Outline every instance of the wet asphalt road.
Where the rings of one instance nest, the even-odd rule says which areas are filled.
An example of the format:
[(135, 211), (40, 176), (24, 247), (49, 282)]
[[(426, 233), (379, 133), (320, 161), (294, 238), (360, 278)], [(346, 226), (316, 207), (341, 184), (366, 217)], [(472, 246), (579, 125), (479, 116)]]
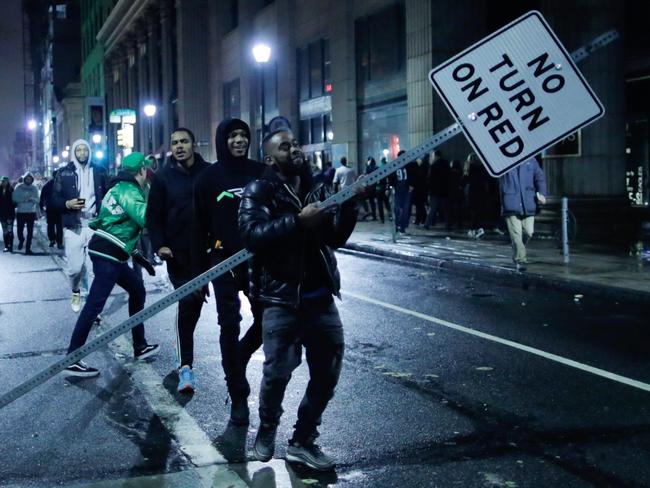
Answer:
[[(161, 343), (164, 349), (154, 362), (134, 365), (129, 339), (122, 339), (86, 358), (103, 372), (98, 379), (69, 381), (59, 375), (0, 411), (0, 487), (70, 487), (317, 486), (386, 487), (470, 486), (484, 487), (591, 486), (644, 486), (650, 484), (650, 370), (647, 326), (648, 304), (616, 302), (584, 293), (582, 297), (530, 287), (515, 288), (480, 276), (459, 276), (341, 253), (339, 257), (343, 281), (343, 301), (338, 303), (346, 333), (346, 357), (338, 392), (324, 415), (319, 444), (340, 461), (336, 472), (323, 475), (287, 465), (282, 458), (307, 378), (306, 366), (298, 368), (288, 389), (273, 463), (246, 462), (258, 420), (254, 414), (250, 430), (229, 428), (225, 389), (219, 361), (218, 334), (213, 300), (206, 305), (194, 339), (198, 390), (192, 397), (176, 395), (174, 306), (147, 322), (148, 341)], [(75, 318), (69, 307), (66, 282), (56, 262), (38, 245), (39, 257), (0, 254), (0, 393), (63, 356)], [(127, 317), (127, 307), (120, 288), (108, 303), (103, 331)], [(249, 403), (255, 413), (263, 355), (258, 351), (247, 370), (253, 390)], [(149, 304), (167, 292), (158, 281), (147, 279)], [(245, 310), (244, 324), (250, 323), (250, 314)]]

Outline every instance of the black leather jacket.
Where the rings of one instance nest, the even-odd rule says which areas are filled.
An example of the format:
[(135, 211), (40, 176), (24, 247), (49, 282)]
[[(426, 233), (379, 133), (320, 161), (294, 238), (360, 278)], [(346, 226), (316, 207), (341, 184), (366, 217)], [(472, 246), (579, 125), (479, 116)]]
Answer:
[(305, 205), (319, 201), (324, 201), (331, 193), (326, 184), (318, 183), (310, 187), (302, 202), (294, 192), (269, 168), (262, 178), (251, 182), (245, 189), (239, 211), (239, 225), (244, 246), (255, 254), (250, 267), (251, 296), (264, 303), (298, 308), (300, 304), (301, 288), (305, 273), (305, 257), (308, 246), (316, 246), (325, 266), (327, 282), (322, 284), (334, 295), (339, 296), (340, 278), (333, 250), (345, 244), (356, 224), (356, 206), (351, 200), (343, 204), (337, 214), (325, 220), (319, 227), (308, 229), (302, 227), (297, 216)]

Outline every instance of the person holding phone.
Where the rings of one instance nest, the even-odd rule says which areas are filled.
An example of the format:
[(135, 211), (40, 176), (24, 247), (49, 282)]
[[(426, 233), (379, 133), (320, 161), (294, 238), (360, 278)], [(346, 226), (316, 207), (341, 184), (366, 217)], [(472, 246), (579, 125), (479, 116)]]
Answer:
[(94, 232), (89, 227), (89, 221), (96, 216), (101, 206), (102, 199), (107, 189), (108, 183), (107, 172), (102, 166), (91, 164), (90, 144), (81, 138), (73, 143), (70, 151), (71, 159), (69, 163), (58, 171), (55, 177), (51, 200), (52, 206), (62, 212), (63, 234), (66, 262), (66, 272), (69, 278), (72, 292), (71, 303), (72, 310), (77, 313), (81, 310), (81, 287), (88, 289), (89, 278), (92, 274), (92, 267), (88, 255), (88, 244)]

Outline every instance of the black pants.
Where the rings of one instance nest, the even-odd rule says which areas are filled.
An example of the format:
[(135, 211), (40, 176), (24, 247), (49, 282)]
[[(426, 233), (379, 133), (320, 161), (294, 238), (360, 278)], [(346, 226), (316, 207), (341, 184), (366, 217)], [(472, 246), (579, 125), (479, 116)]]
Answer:
[(2, 228), (3, 235), (4, 247), (9, 250), (13, 250), (13, 244), (14, 236), (13, 232), (14, 218), (12, 217), (10, 218), (6, 218), (0, 219), (0, 224)]
[(19, 243), (23, 243), (25, 240), (24, 231), (25, 225), (27, 228), (27, 233), (25, 245), (25, 250), (30, 252), (32, 241), (34, 224), (36, 216), (36, 213), (17, 213), (17, 231), (18, 235)]
[[(241, 306), (239, 295), (240, 290), (249, 298), (248, 265), (243, 264), (229, 272), (219, 277), (212, 282), (214, 290), (220, 330), (220, 346), (224, 373), (229, 394), (233, 400), (240, 401), (248, 397), (250, 393), (250, 387), (246, 377), (246, 367), (252, 355), (262, 344), (262, 315), (263, 309), (259, 303), (250, 300), (253, 317), (253, 323), (241, 340), (239, 339), (241, 318), (240, 312)], [(219, 263), (225, 257), (215, 255), (211, 262), (212, 267)]]
[(50, 243), (55, 242), (60, 248), (63, 244), (63, 236), (62, 215), (58, 212), (47, 212), (46, 216), (47, 222), (47, 233), (48, 239)]
[(260, 395), (259, 413), (261, 422), (272, 425), (278, 425), (283, 412), (282, 403), (286, 388), (293, 372), (301, 364), (302, 347), (305, 347), (310, 379), (305, 393), (298, 410), (298, 418), (293, 439), (301, 443), (309, 443), (318, 436), (317, 428), (320, 424), (322, 414), (333, 396), (340, 374), (344, 351), (344, 340), (342, 324), (335, 303), (314, 306), (307, 306), (298, 310), (277, 306), (266, 307), (263, 316), (263, 331), (265, 360)]
[[(128, 307), (130, 317), (144, 308), (146, 293), (143, 282), (131, 268), (125, 263), (120, 263), (92, 255), (90, 255), (93, 264), (94, 278), (86, 302), (79, 316), (69, 344), (68, 353), (72, 352), (85, 344), (94, 321), (103, 309), (110, 294), (116, 284), (124, 289), (129, 295), (129, 302)], [(139, 350), (147, 346), (144, 324), (139, 324), (132, 329), (132, 337), (134, 350)]]
[(376, 198), (380, 220), (383, 224), (385, 220), (384, 212), (384, 208), (386, 209), (389, 215), (390, 215), (391, 210), (389, 202), (389, 198), (386, 194), (386, 189), (378, 189), (376, 192)]
[[(179, 366), (188, 365), (193, 366), (193, 336), (196, 325), (200, 317), (203, 301), (190, 294), (179, 301), (176, 324), (177, 340), (177, 352), (179, 360)], [(175, 289), (180, 287), (192, 279), (190, 255), (188, 250), (173, 250), (174, 257), (166, 262), (170, 280)]]

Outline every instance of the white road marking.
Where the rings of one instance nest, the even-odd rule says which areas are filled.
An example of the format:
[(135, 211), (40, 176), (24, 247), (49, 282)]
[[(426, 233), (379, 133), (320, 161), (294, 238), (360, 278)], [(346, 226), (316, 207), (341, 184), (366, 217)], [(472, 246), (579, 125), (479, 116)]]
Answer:
[[(134, 384), (142, 394), (152, 410), (160, 419), (165, 428), (177, 441), (180, 449), (198, 469), (194, 470), (201, 480), (203, 487), (229, 486), (235, 488), (245, 488), (249, 486), (243, 478), (229, 467), (228, 462), (211, 441), (195, 420), (173, 397), (163, 385), (162, 378), (153, 367), (145, 362), (127, 361), (125, 357), (132, 357), (132, 344), (123, 334), (109, 344), (109, 348), (118, 362), (128, 371)], [(271, 467), (277, 478), (276, 484), (277, 488), (289, 488), (293, 486), (305, 486), (301, 483), (293, 483), (289, 480), (293, 475), (289, 471), (284, 460), (275, 458), (267, 463), (252, 462), (246, 463), (249, 473)], [(51, 252), (50, 256), (64, 275), (62, 259)], [(108, 320), (104, 319), (98, 328), (111, 328)]]
[(555, 362), (577, 369), (635, 388), (648, 392), (650, 392), (650, 384), (639, 381), (579, 362), (535, 348), (466, 327), (441, 319), (362, 295), (351, 292), (344, 292), (343, 294), (359, 300), (434, 323), (455, 330), (465, 333), (536, 355)]

